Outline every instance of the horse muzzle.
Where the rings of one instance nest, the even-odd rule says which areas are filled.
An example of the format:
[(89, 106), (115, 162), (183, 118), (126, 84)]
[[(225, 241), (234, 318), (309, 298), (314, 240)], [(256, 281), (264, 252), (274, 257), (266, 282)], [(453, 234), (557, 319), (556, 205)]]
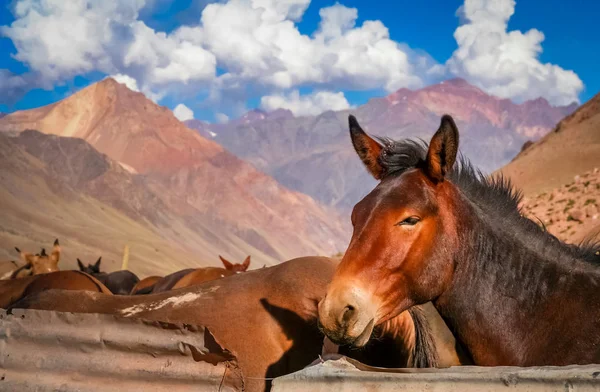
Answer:
[(337, 289), (331, 287), (325, 298), (320, 302), (318, 307), (319, 319), (319, 325), (321, 329), (330, 340), (336, 344), (343, 345), (352, 345), (358, 347), (362, 347), (369, 341), (375, 325), (375, 315), (374, 308), (369, 298), (361, 289), (351, 286), (347, 286)]

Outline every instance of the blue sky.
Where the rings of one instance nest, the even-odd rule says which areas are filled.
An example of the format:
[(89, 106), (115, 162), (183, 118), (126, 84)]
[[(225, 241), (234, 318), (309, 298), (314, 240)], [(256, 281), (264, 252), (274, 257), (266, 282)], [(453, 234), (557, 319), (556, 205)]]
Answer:
[[(226, 120), (254, 107), (270, 110), (284, 106), (299, 115), (362, 104), (371, 97), (383, 95), (401, 87), (416, 88), (451, 77), (461, 76), (489, 93), (518, 101), (543, 96), (555, 104), (565, 104), (575, 99), (584, 102), (600, 91), (600, 75), (595, 69), (600, 62), (600, 40), (592, 33), (600, 13), (600, 1), (531, 0), (527, 1), (499, 0), (433, 0), (381, 2), (360, 0), (326, 1), (297, 0), (290, 8), (279, 8), (273, 0), (232, 0), (211, 5), (205, 0), (148, 0), (141, 9), (124, 0), (116, 0), (114, 7), (93, 0), (65, 12), (61, 8), (70, 1), (55, 0), (53, 7), (17, 0), (0, 7), (0, 75), (0, 111), (9, 112), (49, 104), (109, 75), (116, 75), (157, 102), (174, 109), (181, 104), (176, 114), (183, 118), (193, 117), (210, 121)], [(463, 41), (459, 44), (454, 35), (460, 26)]]

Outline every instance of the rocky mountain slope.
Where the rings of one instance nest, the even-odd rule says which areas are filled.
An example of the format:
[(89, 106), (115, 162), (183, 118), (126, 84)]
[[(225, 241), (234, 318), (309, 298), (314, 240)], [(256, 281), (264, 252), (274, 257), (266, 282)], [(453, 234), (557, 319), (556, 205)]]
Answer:
[(529, 145), (510, 163), (495, 173), (509, 177), (515, 186), (523, 191), (525, 195), (523, 210), (527, 215), (544, 223), (550, 232), (566, 241), (577, 243), (587, 238), (600, 238), (600, 221), (599, 216), (600, 194), (600, 99), (600, 93), (583, 105), (576, 111), (558, 123), (554, 130), (538, 141)]
[(76, 258), (92, 261), (102, 255), (104, 270), (120, 269), (124, 245), (130, 246), (130, 269), (141, 275), (168, 273), (180, 268), (201, 265), (218, 265), (217, 251), (219, 242), (212, 238), (205, 238), (208, 228), (202, 226), (200, 222), (184, 221), (170, 211), (161, 199), (162, 194), (152, 188), (157, 185), (142, 176), (133, 174), (80, 139), (52, 136), (33, 131), (25, 131), (15, 135), (0, 133), (0, 202), (2, 218), (0, 222), (0, 260), (19, 259), (13, 247), (39, 252), (40, 246), (50, 247), (55, 238), (59, 238), (62, 246), (61, 269), (77, 268)]
[(267, 175), (227, 151), (218, 144), (189, 129), (175, 118), (169, 109), (156, 105), (141, 94), (130, 90), (110, 78), (86, 88), (64, 100), (42, 108), (12, 113), (0, 120), (0, 130), (11, 132), (35, 129), (45, 133), (82, 139), (117, 163), (128, 172), (148, 181), (147, 187), (158, 195), (163, 206), (154, 210), (158, 216), (163, 211), (171, 211), (183, 220), (190, 219), (201, 223), (211, 234), (201, 233), (207, 241), (217, 244), (221, 252), (237, 255), (243, 253), (257, 255), (257, 262), (270, 263), (301, 255), (318, 254), (330, 255), (345, 247), (348, 234), (335, 213), (321, 206), (308, 196), (289, 190)]
[(255, 111), (238, 120), (218, 125), (189, 122), (188, 126), (200, 129), (203, 134), (209, 134), (224, 147), (270, 174), (284, 185), (307, 194), (324, 203), (345, 213), (376, 184), (366, 172), (353, 151), (348, 134), (347, 117), (351, 111), (369, 133), (398, 139), (407, 137), (429, 139), (437, 128), (442, 114), (449, 113), (455, 118), (461, 132), (461, 151), (484, 171), (489, 172), (507, 163), (516, 155), (527, 140), (539, 138), (552, 129), (558, 121), (575, 109), (575, 105), (564, 107), (552, 107), (544, 98), (520, 104), (490, 96), (461, 79), (455, 79), (414, 91), (403, 88), (384, 98), (372, 99), (366, 104), (350, 111), (326, 112), (318, 116), (296, 118), (282, 110), (276, 115)]
[(526, 194), (537, 194), (549, 191), (564, 184), (570, 183), (576, 175), (580, 175), (600, 165), (600, 94), (598, 94), (573, 113), (562, 120), (548, 135), (531, 145), (498, 172), (510, 177), (516, 186), (524, 190)]
[[(523, 212), (532, 219), (541, 221), (552, 234), (565, 241), (573, 243), (577, 243), (589, 238), (596, 238), (600, 240), (600, 192), (600, 172), (597, 167), (592, 170), (575, 176), (571, 182), (547, 192), (524, 198), (523, 203)], [(600, 158), (598, 164), (600, 165)]]

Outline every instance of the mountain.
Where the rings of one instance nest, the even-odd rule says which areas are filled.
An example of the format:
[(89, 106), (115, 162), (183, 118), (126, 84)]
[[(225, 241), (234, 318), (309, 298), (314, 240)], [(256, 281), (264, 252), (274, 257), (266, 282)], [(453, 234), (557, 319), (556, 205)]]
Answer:
[[(522, 204), (522, 212), (535, 221), (541, 221), (550, 232), (562, 240), (573, 243), (578, 243), (590, 237), (600, 239), (600, 188), (600, 170), (596, 168), (575, 176), (568, 182), (549, 191), (525, 197)], [(600, 167), (600, 158), (598, 162)]]
[(566, 241), (576, 243), (591, 237), (600, 238), (600, 93), (557, 124), (554, 130), (538, 141), (531, 144), (517, 155), (515, 159), (494, 174), (501, 174), (511, 179), (515, 186), (522, 190), (526, 196), (522, 206), (525, 214), (541, 220), (551, 233)]
[[(558, 121), (575, 109), (576, 105), (553, 107), (543, 98), (518, 104), (491, 96), (461, 79), (454, 79), (418, 90), (401, 89), (385, 97), (373, 99), (366, 104), (349, 111), (329, 112), (310, 117), (277, 116), (267, 113), (248, 116), (243, 120), (218, 125), (206, 124), (204, 129), (214, 133), (214, 140), (238, 156), (247, 160), (286, 186), (309, 195), (321, 202), (345, 213), (375, 185), (375, 181), (367, 174), (352, 148), (348, 134), (347, 115), (352, 112), (369, 133), (394, 138), (422, 138), (428, 141), (437, 128), (442, 114), (449, 113), (455, 118), (461, 132), (461, 151), (485, 172), (490, 172), (507, 163), (517, 154), (526, 141), (539, 138), (552, 129)], [(195, 128), (194, 123), (187, 123), (190, 127)]]
[(549, 191), (557, 187), (570, 182), (576, 176), (600, 166), (600, 94), (598, 94), (574, 112), (559, 122), (553, 130), (544, 137), (531, 145), (523, 151), (511, 162), (497, 172), (510, 177), (514, 184), (523, 190), (527, 195), (533, 195)]
[(176, 119), (169, 109), (159, 106), (147, 99), (143, 94), (132, 91), (112, 79), (108, 78), (54, 104), (41, 108), (13, 113), (0, 120), (0, 130), (7, 132), (35, 129), (44, 133), (82, 139), (130, 172), (148, 180), (148, 186), (179, 218), (200, 221), (210, 232), (200, 234), (214, 244), (211, 251), (235, 254), (251, 254), (260, 262), (271, 263), (298, 256), (312, 254), (330, 255), (345, 247), (348, 235), (337, 214), (321, 206), (308, 196), (289, 190), (250, 164), (238, 158), (216, 143), (191, 130)]
[(130, 245), (129, 267), (141, 276), (153, 274), (166, 274), (178, 269), (202, 265), (218, 265), (213, 238), (204, 238), (209, 230), (197, 222), (187, 222), (174, 214), (161, 198), (163, 193), (156, 191), (148, 179), (135, 174), (96, 150), (82, 139), (59, 137), (28, 130), (14, 135), (0, 132), (0, 179), (3, 185), (0, 189), (0, 202), (2, 213), (0, 228), (0, 260), (18, 259), (13, 247), (38, 252), (41, 246), (50, 246), (55, 238), (59, 238), (62, 246), (60, 268), (77, 268), (76, 257), (89, 262), (103, 256), (103, 269), (111, 270), (120, 269), (124, 245)]

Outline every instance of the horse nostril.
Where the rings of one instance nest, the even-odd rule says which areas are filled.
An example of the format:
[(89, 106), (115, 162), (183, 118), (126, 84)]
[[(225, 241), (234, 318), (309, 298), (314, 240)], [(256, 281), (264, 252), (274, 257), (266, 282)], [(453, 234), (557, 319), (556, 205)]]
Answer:
[(344, 309), (343, 313), (342, 314), (342, 324), (346, 325), (352, 318), (355, 313), (355, 307), (351, 305), (347, 305)]

